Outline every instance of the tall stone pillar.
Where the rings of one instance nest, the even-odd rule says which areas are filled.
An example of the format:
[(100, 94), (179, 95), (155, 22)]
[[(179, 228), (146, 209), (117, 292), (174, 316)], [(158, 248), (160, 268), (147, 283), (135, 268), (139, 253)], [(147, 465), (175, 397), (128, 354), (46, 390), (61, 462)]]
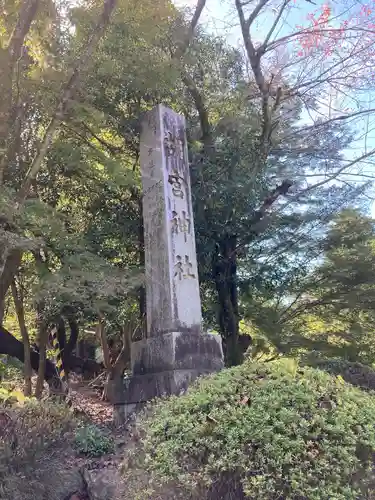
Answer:
[(132, 378), (126, 379), (122, 400), (117, 403), (124, 405), (125, 414), (135, 409), (137, 405), (158, 396), (183, 392), (191, 381), (201, 374), (219, 370), (223, 367), (223, 356), (220, 336), (202, 332), (202, 322), (190, 181), (185, 124), (184, 118), (163, 105), (159, 105), (145, 116), (141, 135), (140, 156), (143, 190), (143, 202), (147, 319), (147, 338), (131, 345)]

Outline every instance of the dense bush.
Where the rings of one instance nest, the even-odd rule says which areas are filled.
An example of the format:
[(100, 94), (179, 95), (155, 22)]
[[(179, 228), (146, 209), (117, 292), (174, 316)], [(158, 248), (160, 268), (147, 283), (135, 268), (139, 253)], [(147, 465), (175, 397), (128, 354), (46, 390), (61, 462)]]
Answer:
[(142, 439), (142, 465), (151, 476), (156, 487), (162, 483), (180, 485), (200, 498), (301, 499), (331, 500), (368, 498), (374, 484), (373, 459), (375, 452), (375, 397), (345, 383), (342, 378), (329, 375), (323, 371), (310, 368), (299, 368), (289, 360), (280, 362), (261, 364), (247, 363), (200, 380), (183, 396), (157, 402), (151, 413), (141, 419), (140, 428)]

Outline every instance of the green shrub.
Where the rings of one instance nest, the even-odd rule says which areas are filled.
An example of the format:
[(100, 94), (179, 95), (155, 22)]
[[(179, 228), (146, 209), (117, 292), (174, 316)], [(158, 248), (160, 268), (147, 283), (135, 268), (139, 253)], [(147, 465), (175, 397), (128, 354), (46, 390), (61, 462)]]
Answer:
[(92, 425), (87, 425), (89, 426), (82, 427), (77, 430), (74, 441), (77, 451), (82, 454), (92, 457), (102, 456), (103, 454), (114, 452), (114, 443), (112, 438), (108, 436), (96, 426)]
[(242, 365), (199, 380), (185, 395), (156, 402), (140, 420), (141, 448), (137, 453), (142, 459), (142, 466), (150, 476), (156, 489), (162, 484), (181, 485), (199, 498), (297, 499), (342, 500), (368, 498), (374, 484), (373, 461), (375, 454), (375, 397), (346, 384), (341, 377), (334, 377), (320, 370), (298, 367), (295, 363), (284, 360), (265, 364), (246, 363)]

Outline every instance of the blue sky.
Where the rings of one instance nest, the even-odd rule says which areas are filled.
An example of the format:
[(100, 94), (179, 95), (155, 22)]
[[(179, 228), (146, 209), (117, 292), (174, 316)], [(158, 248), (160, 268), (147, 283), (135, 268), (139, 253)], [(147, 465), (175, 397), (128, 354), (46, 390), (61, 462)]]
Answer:
[[(208, 0), (200, 21), (209, 32), (226, 37), (228, 42), (236, 46), (243, 47), (242, 37), (234, 4), (234, 0)], [(277, 38), (284, 36), (296, 31), (296, 26), (301, 25), (305, 27), (309, 26), (308, 14), (320, 15), (323, 5), (327, 4), (331, 7), (333, 15), (339, 14), (343, 8), (354, 5), (356, 9), (358, 5), (355, 0), (350, 4), (350, 0), (333, 0), (325, 2), (321, 0), (316, 0), (316, 6), (304, 0), (296, 0), (283, 22), (281, 27), (276, 33)], [(375, 113), (353, 121), (354, 128), (356, 133), (356, 139), (345, 153), (345, 157), (350, 161), (356, 158), (365, 152), (375, 149)], [(342, 92), (338, 93), (339, 98), (331, 104), (330, 117), (334, 116), (338, 106), (341, 114), (347, 107), (349, 113), (354, 111), (371, 108), (375, 108), (375, 92), (365, 91), (348, 91), (345, 98)], [(272, 12), (272, 6), (277, 7), (281, 2), (271, 0), (270, 5), (259, 18), (252, 28), (252, 36), (255, 43), (263, 40), (274, 20), (276, 10)], [(328, 115), (328, 108), (325, 103), (332, 98), (332, 93), (329, 95), (322, 92), (320, 107), (316, 112), (303, 113), (302, 118), (303, 122), (311, 123), (320, 114)], [(352, 173), (370, 175), (375, 177), (375, 164), (370, 158), (368, 161), (358, 164), (353, 168)], [(177, 5), (195, 7), (196, 0), (176, 0)], [(340, 25), (340, 19), (329, 23), (335, 27)], [(347, 175), (346, 180), (361, 179), (357, 177)], [(372, 212), (375, 217), (375, 203)]]

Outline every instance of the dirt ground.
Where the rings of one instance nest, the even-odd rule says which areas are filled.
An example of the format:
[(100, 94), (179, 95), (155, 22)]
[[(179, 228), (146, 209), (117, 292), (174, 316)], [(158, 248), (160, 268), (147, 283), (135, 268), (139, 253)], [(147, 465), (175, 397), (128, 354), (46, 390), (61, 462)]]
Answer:
[(131, 446), (132, 438), (131, 431), (125, 427), (115, 428), (113, 424), (113, 409), (111, 404), (101, 399), (101, 391), (90, 386), (89, 382), (85, 381), (78, 377), (73, 376), (70, 382), (69, 401), (75, 416), (88, 425), (93, 424), (112, 437), (114, 442), (114, 453), (95, 458), (80, 456), (72, 446), (72, 436), (68, 436), (50, 446), (33, 460), (31, 464), (25, 463), (12, 469), (12, 473), (5, 476), (0, 482), (0, 500), (6, 500), (73, 500), (107, 500), (125, 497), (116, 493), (122, 481), (120, 471), (125, 449)]

